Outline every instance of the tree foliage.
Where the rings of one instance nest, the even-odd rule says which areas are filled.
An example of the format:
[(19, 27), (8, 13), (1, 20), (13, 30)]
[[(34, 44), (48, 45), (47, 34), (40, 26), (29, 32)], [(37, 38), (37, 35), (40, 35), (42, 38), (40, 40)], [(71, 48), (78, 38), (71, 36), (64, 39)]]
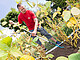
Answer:
[[(3, 27), (7, 27), (11, 29), (14, 29), (16, 31), (21, 29), (16, 25), (11, 25), (9, 22), (9, 20), (11, 20), (15, 23), (18, 23), (18, 16), (20, 12), (17, 11), (13, 8), (12, 7), (10, 12), (8, 12), (8, 14), (4, 17), (6, 18), (3, 18), (0, 20), (2, 28)], [(26, 28), (26, 24), (23, 22), (24, 23), (19, 26), (24, 27)]]
[(65, 1), (67, 0), (45, 0), (47, 1), (51, 1), (53, 3), (54, 2), (53, 6), (52, 4), (52, 9), (55, 8), (59, 7), (62, 8), (66, 7), (66, 2)]

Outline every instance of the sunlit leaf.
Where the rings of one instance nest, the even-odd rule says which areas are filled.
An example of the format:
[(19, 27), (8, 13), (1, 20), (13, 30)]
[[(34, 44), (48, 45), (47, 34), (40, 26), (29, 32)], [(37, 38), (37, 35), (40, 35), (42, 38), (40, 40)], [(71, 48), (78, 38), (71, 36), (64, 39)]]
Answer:
[(35, 52), (38, 54), (40, 54), (40, 52)]
[(49, 22), (52, 22), (48, 16), (47, 19)]
[(80, 3), (78, 3), (73, 4), (76, 5)]
[(79, 8), (80, 6), (79, 2), (76, 6), (77, 7)]
[(61, 11), (61, 8), (59, 7), (58, 6), (57, 11)]
[(19, 59), (22, 60), (35, 60), (35, 58), (29, 55), (24, 55)]
[(54, 36), (55, 34), (55, 33), (52, 29), (51, 32)]
[(15, 0), (17, 4), (22, 3), (21, 0)]
[(8, 36), (8, 37), (2, 39), (1, 42), (5, 43), (6, 44), (10, 47), (11, 46), (12, 38)]
[(31, 41), (35, 42), (40, 38), (38, 37), (36, 37)]
[(59, 14), (61, 14), (61, 12), (59, 11), (56, 12)]
[(9, 54), (3, 51), (0, 51), (0, 60), (6, 60), (6, 59), (8, 55)]
[(3, 50), (9, 50), (9, 47), (7, 46), (8, 45), (0, 41), (0, 49)]
[(71, 13), (74, 15), (79, 15), (80, 14), (80, 10), (78, 8), (74, 7), (71, 9)]
[(67, 60), (69, 59), (63, 56), (59, 56), (61, 57), (56, 58), (56, 60)]
[(74, 17), (72, 17), (68, 20), (73, 24), (76, 24), (77, 22)]
[(46, 10), (44, 13), (47, 17), (48, 13)]
[(16, 33), (20, 33), (20, 30), (17, 30)]
[(3, 23), (2, 21), (2, 26), (6, 25), (7, 23), (5, 20)]
[(32, 3), (35, 8), (35, 3), (33, 1)]
[(2, 30), (0, 30), (0, 33), (3, 34)]
[(40, 8), (44, 7), (43, 6), (39, 4), (37, 6)]
[(43, 18), (44, 16), (44, 14), (42, 14), (41, 13), (40, 18)]
[(24, 25), (21, 27), (26, 28), (26, 26)]
[(80, 60), (80, 53), (74, 53), (68, 56), (69, 60)]
[(21, 51), (19, 51), (16, 47), (12, 47), (10, 50), (10, 53), (14, 56), (16, 57), (21, 56), (23, 55)]
[(13, 26), (13, 27), (17, 27), (17, 24), (16, 24), (14, 25)]
[(63, 16), (62, 16), (65, 21), (68, 21), (69, 20), (71, 15), (70, 12), (71, 11), (63, 11), (63, 15), (62, 13)]
[(30, 49), (25, 49), (26, 52), (30, 52)]
[(61, 30), (63, 30), (66, 25), (67, 24), (62, 24), (62, 26)]
[(67, 25), (70, 29), (70, 27), (74, 26), (71, 22), (67, 22)]
[(41, 11), (41, 12), (45, 12), (42, 8)]
[(57, 14), (57, 12), (54, 12), (53, 15), (53, 19)]
[(38, 45), (38, 44), (32, 41), (31, 40), (31, 45), (35, 46), (36, 48)]
[(47, 12), (46, 7), (44, 6), (41, 7), (41, 12), (45, 12), (43, 13)]
[(31, 4), (28, 2), (26, 3), (32, 8)]
[(11, 27), (11, 24), (9, 24), (9, 27)]
[(37, 18), (40, 13), (39, 9), (36, 13)]
[(53, 58), (55, 56), (53, 54), (49, 54), (45, 57), (48, 58)]
[(31, 47), (29, 46), (31, 45), (25, 44), (27, 49), (27, 47)]
[(5, 22), (7, 19), (8, 18), (4, 18)]
[(47, 1), (45, 5), (47, 6), (45, 7), (50, 7), (51, 3), (51, 1)]

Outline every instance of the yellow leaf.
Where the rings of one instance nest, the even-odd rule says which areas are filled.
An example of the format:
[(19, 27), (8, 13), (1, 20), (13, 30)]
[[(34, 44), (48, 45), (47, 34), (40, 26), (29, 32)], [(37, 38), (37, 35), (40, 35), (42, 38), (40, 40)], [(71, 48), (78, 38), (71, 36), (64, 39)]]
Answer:
[(32, 2), (33, 6), (35, 6), (35, 4), (36, 3)]
[(69, 20), (72, 24), (76, 24), (77, 22), (74, 17), (70, 18)]
[(80, 7), (80, 4), (77, 4), (76, 7)]
[(36, 13), (37, 18), (40, 13), (39, 9)]
[(69, 59), (63, 56), (61, 56), (56, 59), (57, 60), (67, 60)]
[(26, 54), (30, 56), (32, 54), (30, 53)]
[(31, 56), (27, 55), (23, 55), (20, 59), (21, 60), (35, 60), (35, 58)]
[(53, 15), (53, 20), (54, 18), (57, 14), (57, 13), (56, 11)]
[(61, 11), (61, 8), (59, 7), (58, 6), (57, 11)]
[(59, 14), (61, 14), (61, 12), (59, 11), (56, 12)]
[(48, 15), (48, 12), (44, 12), (45, 15)]
[(70, 27), (74, 26), (71, 22), (67, 22), (67, 25), (70, 29)]

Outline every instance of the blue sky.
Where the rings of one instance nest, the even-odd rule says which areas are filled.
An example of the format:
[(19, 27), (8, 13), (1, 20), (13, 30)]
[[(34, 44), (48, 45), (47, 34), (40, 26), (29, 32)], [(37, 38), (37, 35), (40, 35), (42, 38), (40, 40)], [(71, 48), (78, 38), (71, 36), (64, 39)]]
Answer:
[[(8, 12), (9, 12), (11, 8), (16, 8), (17, 10), (16, 5), (17, 5), (15, 1), (16, 0), (1, 0), (0, 3), (0, 20), (5, 17)], [(45, 0), (38, 0), (39, 3), (45, 3)], [(24, 3), (21, 4), (28, 6), (26, 7), (30, 8), (25, 1)], [(28, 1), (35, 2), (36, 4), (37, 0), (30, 0)], [(0, 28), (1, 29), (2, 29), (1, 25)], [(35, 10), (35, 8), (32, 9)], [(24, 1), (26, 0), (22, 0)]]

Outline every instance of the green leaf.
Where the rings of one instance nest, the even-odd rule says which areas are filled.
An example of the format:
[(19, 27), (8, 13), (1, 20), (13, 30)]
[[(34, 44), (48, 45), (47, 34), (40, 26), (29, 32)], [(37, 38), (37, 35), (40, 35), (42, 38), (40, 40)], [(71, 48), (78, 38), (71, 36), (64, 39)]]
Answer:
[(62, 28), (59, 29), (63, 30), (66, 25), (67, 24), (62, 24)]
[(35, 42), (40, 38), (38, 37), (36, 37), (31, 41)]
[(0, 41), (0, 49), (3, 50), (9, 50), (9, 49), (8, 45), (3, 43), (3, 42)]
[(0, 33), (3, 34), (3, 33), (0, 29)]
[(68, 56), (69, 60), (80, 60), (80, 53), (74, 53)]
[(51, 3), (51, 1), (47, 1), (49, 2), (46, 2), (45, 6), (46, 4), (46, 7), (50, 7)]
[(0, 51), (0, 60), (6, 60), (6, 59), (8, 55), (9, 54), (3, 51)]
[(56, 60), (67, 60), (69, 59), (63, 56), (59, 56), (61, 57), (57, 57)]
[(52, 29), (51, 32), (54, 36), (55, 34), (55, 33)]
[(73, 4), (76, 5), (80, 3), (78, 3)]
[(29, 3), (29, 2), (26, 3), (29, 5), (32, 9), (32, 7)]
[(38, 44), (32, 41), (31, 40), (31, 45), (35, 46), (36, 48), (38, 45)]
[(4, 21), (2, 22), (2, 26), (6, 25), (8, 22)]
[(6, 44), (10, 47), (11, 46), (12, 38), (8, 36), (8, 37), (2, 39), (1, 42), (5, 43)]
[(37, 5), (39, 8), (43, 8), (43, 6), (39, 4)]
[(11, 8), (12, 12), (16, 11), (16, 9), (15, 8)]
[(51, 54), (49, 54), (45, 57), (48, 58), (53, 58), (55, 56)]
[(21, 51), (19, 51), (16, 47), (12, 47), (10, 50), (10, 53), (15, 57), (22, 56), (23, 55)]
[(63, 17), (63, 18), (66, 22), (67, 21), (69, 20), (71, 15), (70, 12), (71, 11), (63, 11), (63, 15), (62, 13)]
[(44, 6), (41, 7), (41, 12), (45, 12), (43, 13), (47, 12), (46, 7)]

